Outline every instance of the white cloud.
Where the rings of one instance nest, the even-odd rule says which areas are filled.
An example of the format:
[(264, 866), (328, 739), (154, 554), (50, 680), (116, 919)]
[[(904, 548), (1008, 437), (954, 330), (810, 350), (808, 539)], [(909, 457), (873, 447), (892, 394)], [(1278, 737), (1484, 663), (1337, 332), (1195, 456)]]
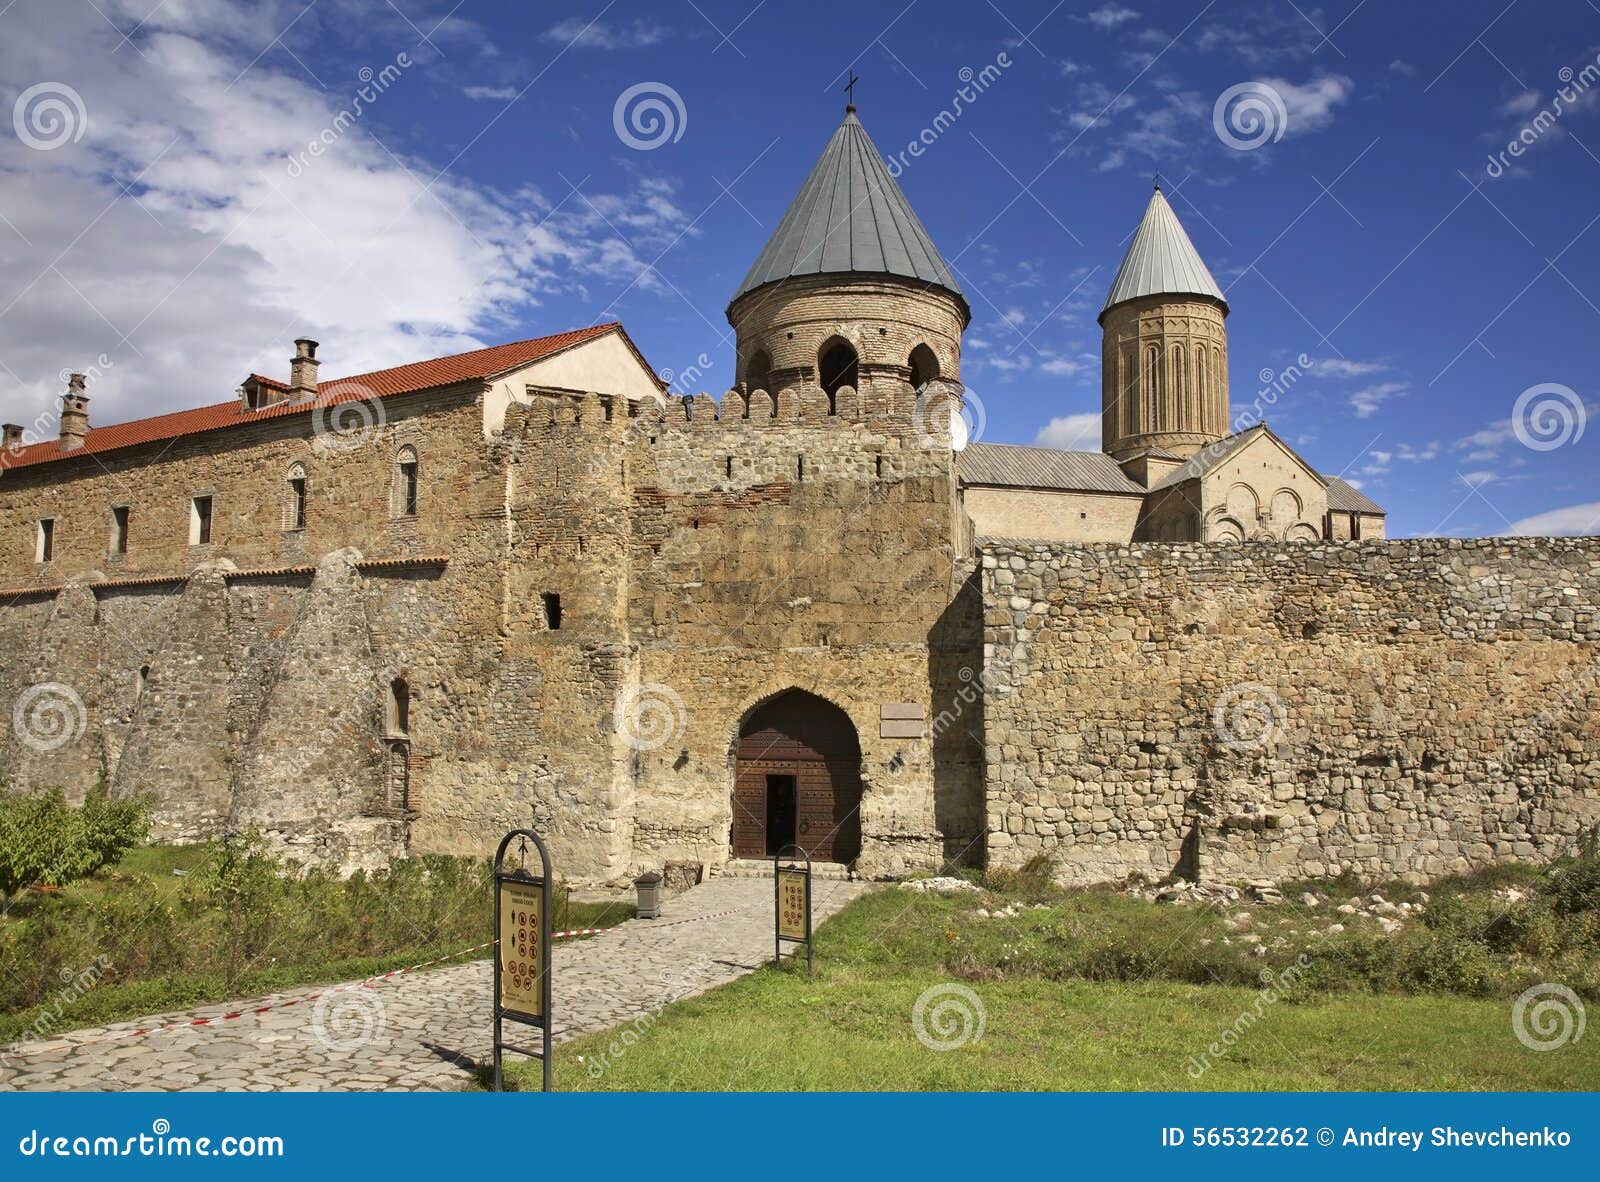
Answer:
[(1551, 510), (1522, 519), (1510, 525), (1508, 533), (1517, 536), (1560, 536), (1589, 535), (1600, 533), (1600, 502), (1590, 502)]
[(1330, 125), (1334, 117), (1334, 108), (1346, 102), (1354, 90), (1354, 83), (1350, 78), (1340, 75), (1323, 75), (1298, 85), (1281, 78), (1268, 78), (1260, 80), (1275, 91), (1283, 101), (1286, 113), (1285, 134), (1290, 135), (1318, 131)]
[[(296, 335), (318, 338), (328, 378), (577, 325), (590, 317), (565, 311), (558, 322), (525, 323), (540, 298), (577, 298), (585, 282), (664, 289), (607, 221), (651, 258), (688, 222), (665, 182), (647, 182), (625, 196), (589, 192), (560, 201), (531, 186), (510, 194), (490, 189), (417, 154), (383, 121), (401, 88), (429, 86), (433, 57), (402, 24), (364, 42), (361, 27), (329, 26), (351, 14), (335, 7), (303, 35), (341, 45), (348, 57), (317, 57), (325, 92), (282, 52), (251, 61), (298, 11), (207, 0), (149, 10), (142, 0), (116, 0), (101, 7), (123, 29), (145, 21), (132, 48), (91, 7), (25, 0), (7, 13), (0, 68), (0, 103), (8, 112), (18, 89), (35, 79), (71, 78), (89, 115), (84, 139), (51, 152), (34, 151), (10, 133), (0, 137), (0, 205), (6, 264), (0, 273), (0, 386), (25, 420), (55, 403), (60, 370), (82, 368), (104, 353), (112, 367), (92, 388), (94, 422), (102, 424), (227, 399), (249, 370), (282, 376)], [(417, 56), (353, 117), (357, 63), (383, 69), (402, 46)], [(290, 159), (324, 138), (332, 142), (293, 166)]]
[(1499, 476), (1496, 472), (1488, 470), (1477, 470), (1458, 474), (1461, 482), (1469, 487), (1477, 488), (1498, 480)]
[(1539, 107), (1540, 97), (1539, 92), (1528, 90), (1520, 93), (1502, 103), (1500, 107), (1500, 113), (1516, 117), (1524, 117)]
[(1303, 15), (1291, 9), (1276, 11), (1271, 5), (1253, 7), (1247, 22), (1225, 17), (1184, 37), (1184, 43), (1203, 53), (1215, 52), (1233, 54), (1256, 69), (1274, 62), (1305, 60), (1315, 56), (1325, 43), (1321, 34)]
[(1126, 22), (1137, 19), (1139, 13), (1116, 3), (1112, 1), (1086, 13), (1085, 18), (1096, 27), (1103, 30), (1113, 29)]
[(1035, 440), (1035, 445), (1067, 450), (1100, 451), (1102, 416), (1099, 412), (1086, 412), (1054, 418), (1039, 431)]
[(1411, 77), (1418, 75), (1418, 70), (1416, 66), (1402, 59), (1395, 59), (1390, 63), (1388, 68), (1390, 72), (1404, 76)]
[(1359, 361), (1341, 358), (1329, 358), (1314, 360), (1311, 366), (1317, 373), (1331, 377), (1343, 378), (1365, 376), (1385, 370), (1389, 367), (1385, 363), (1373, 361)]
[(1514, 434), (1510, 418), (1497, 421), (1466, 436), (1456, 442), (1455, 449), (1474, 448), (1469, 458), (1494, 458), (1503, 446), (1512, 439)]
[(1409, 383), (1395, 381), (1380, 383), (1360, 389), (1349, 396), (1349, 403), (1357, 418), (1367, 418), (1376, 413), (1383, 403), (1392, 398), (1402, 396), (1409, 390)]
[(630, 50), (649, 47), (665, 41), (670, 34), (667, 28), (639, 18), (626, 25), (614, 25), (601, 21), (575, 17), (560, 21), (542, 34), (540, 39), (545, 42), (574, 48), (604, 51)]
[(1041, 363), (1039, 367), (1041, 372), (1055, 376), (1068, 376), (1078, 374), (1089, 368), (1089, 363), (1081, 359), (1064, 357), (1051, 357)]
[(517, 98), (520, 93), (520, 88), (512, 86), (500, 87), (473, 85), (465, 88), (463, 93), (469, 98), (476, 100), (488, 100), (507, 101)]

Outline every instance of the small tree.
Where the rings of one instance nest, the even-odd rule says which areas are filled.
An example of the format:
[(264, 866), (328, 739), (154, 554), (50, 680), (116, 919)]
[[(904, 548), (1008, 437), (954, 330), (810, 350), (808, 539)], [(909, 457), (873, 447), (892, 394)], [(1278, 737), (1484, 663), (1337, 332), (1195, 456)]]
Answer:
[(91, 790), (82, 808), (69, 807), (60, 788), (8, 795), (0, 785), (0, 892), (7, 908), (17, 893), (36, 883), (57, 886), (91, 875), (103, 866), (120, 860), (128, 851), (145, 840), (149, 827), (147, 802), (138, 799), (112, 801), (103, 782)]

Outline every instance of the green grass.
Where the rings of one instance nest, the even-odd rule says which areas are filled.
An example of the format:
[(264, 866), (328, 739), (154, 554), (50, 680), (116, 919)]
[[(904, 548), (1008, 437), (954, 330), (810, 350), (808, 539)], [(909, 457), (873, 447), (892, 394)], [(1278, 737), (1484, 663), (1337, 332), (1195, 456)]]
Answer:
[[(35, 1031), (60, 1032), (303, 986), (363, 978), (461, 951), (490, 939), (490, 897), (486, 865), (461, 859), (423, 859), (396, 866), (394, 873), (341, 881), (326, 874), (284, 876), (272, 861), (255, 855), (224, 864), (217, 845), (149, 846), (132, 851), (117, 866), (57, 889), (22, 893), (0, 925), (0, 1044)], [(633, 915), (632, 901), (569, 904), (558, 887), (553, 922), (557, 928), (609, 927)], [(68, 985), (102, 956), (108, 966), (85, 991)]]
[[(1545, 1053), (1527, 1049), (1513, 1034), (1510, 1006), (1524, 979), (1566, 981), (1591, 997), (1595, 961), (1563, 945), (1548, 956), (1580, 976), (1537, 975), (1552, 965), (1526, 953), (1505, 953), (1500, 971), (1484, 976), (1474, 938), (1415, 922), (1399, 937), (1382, 937), (1369, 922), (1290, 904), (1252, 909), (1252, 926), (1285, 943), (1262, 958), (1249, 951), (1224, 911), (1160, 905), (1109, 892), (1068, 892), (1013, 879), (1004, 895), (931, 896), (887, 889), (862, 897), (818, 930), (816, 977), (794, 967), (768, 968), (702, 996), (564, 1046), (557, 1051), (556, 1084), (562, 1090), (798, 1090), (1315, 1089), (1567, 1090), (1600, 1088), (1600, 1051), (1592, 1038)], [(911, 1013), (923, 990), (951, 983), (975, 990), (985, 1012), (984, 1036), (953, 1051), (933, 1052), (916, 1039)], [(1278, 978), (1304, 956), (1281, 1000), (1263, 1001), (1263, 970)], [(1026, 897), (1029, 907), (1013, 918), (984, 918), (975, 912)], [(518, 1062), (509, 1067), (512, 1083), (537, 1086), (537, 1065)], [(1445, 885), (1483, 903), (1498, 875), (1485, 882)], [(1336, 920), (1353, 929), (1344, 936), (1308, 935)], [(1251, 1015), (1233, 1046), (1220, 1045), (1245, 1012)], [(1408, 963), (1428, 948), (1440, 965)]]

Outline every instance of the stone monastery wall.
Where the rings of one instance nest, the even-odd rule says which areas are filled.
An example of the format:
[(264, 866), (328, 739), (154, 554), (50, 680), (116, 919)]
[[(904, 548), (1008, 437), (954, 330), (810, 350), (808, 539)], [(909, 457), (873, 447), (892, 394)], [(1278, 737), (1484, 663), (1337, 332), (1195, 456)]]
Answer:
[(1177, 869), (1223, 880), (1338, 875), (1429, 877), (1512, 859), (1542, 859), (1570, 851), (1580, 833), (1600, 820), (1600, 539), (1416, 540), (1331, 544), (1081, 546), (995, 541), (982, 544), (987, 852), (990, 865), (1016, 866), (1044, 853), (1063, 881), (1112, 881), (1134, 873), (1157, 879)]
[[(717, 864), (728, 858), (732, 745), (742, 719), (764, 699), (790, 688), (810, 689), (848, 712), (863, 749), (863, 871), (892, 874), (974, 854), (982, 836), (977, 741), (966, 729), (929, 745), (879, 737), (883, 703), (918, 703), (927, 718), (975, 655), (979, 621), (947, 444), (920, 421), (906, 392), (841, 390), (831, 410), (820, 388), (676, 399), (641, 413), (618, 400), (545, 390), (510, 408), (503, 433), (485, 441), (474, 391), (386, 400), (386, 420), (348, 447), (319, 442), (308, 413), (223, 433), (8, 471), (1, 478), (0, 701), (22, 705), (23, 724), (0, 728), (0, 768), (15, 788), (60, 785), (76, 800), (103, 775), (117, 794), (154, 793), (157, 836), (188, 841), (255, 824), (292, 854), (357, 867), (409, 850), (485, 854), (503, 829), (532, 820), (547, 834), (568, 878), (609, 879), (671, 859)], [(409, 445), (422, 466), (417, 514), (395, 513), (394, 460)], [(285, 477), (301, 462), (310, 490), (306, 528), (284, 529)], [(197, 494), (215, 496), (212, 543), (190, 546), (184, 513)], [(109, 554), (110, 507), (131, 505), (128, 554)], [(39, 517), (55, 516), (57, 552), (49, 564), (32, 561)], [(405, 683), (409, 718), (397, 726), (389, 690)]]
[[(1005, 867), (1048, 852), (1065, 880), (1182, 873), (1224, 878), (1441, 873), (1505, 858), (1548, 858), (1597, 821), (1600, 540), (1204, 545), (981, 542), (974, 558), (948, 446), (902, 382), (825, 395), (816, 387), (670, 399), (661, 414), (597, 396), (532, 390), (493, 439), (482, 438), (479, 390), (399, 397), (356, 446), (329, 447), (297, 416), (223, 434), (16, 469), (0, 475), (0, 703), (0, 769), (15, 787), (60, 785), (77, 799), (102, 775), (116, 794), (154, 793), (158, 836), (186, 841), (254, 824), (297, 857), (372, 866), (406, 851), (486, 854), (498, 832), (531, 821), (547, 834), (566, 878), (608, 881), (674, 860), (716, 866), (728, 859), (735, 744), (752, 712), (787, 689), (811, 692), (847, 714), (861, 746), (861, 873), (882, 877), (981, 859)], [(422, 464), (417, 513), (396, 513), (394, 461), (409, 446)], [(304, 530), (284, 528), (284, 476), (303, 463), (311, 507)], [(212, 543), (188, 546), (183, 511), (199, 493), (216, 498)], [(132, 505), (129, 553), (108, 553), (110, 506)], [(50, 564), (32, 561), (37, 518), (55, 515), (58, 551)]]

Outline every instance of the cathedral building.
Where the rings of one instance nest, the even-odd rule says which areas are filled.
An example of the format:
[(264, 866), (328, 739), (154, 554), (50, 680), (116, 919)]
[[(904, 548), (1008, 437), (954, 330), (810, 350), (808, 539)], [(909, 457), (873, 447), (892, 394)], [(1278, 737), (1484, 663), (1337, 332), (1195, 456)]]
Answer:
[(1250, 540), (1308, 541), (1384, 537), (1384, 511), (1345, 480), (1320, 474), (1253, 413), (1236, 420), (1230, 408), (1226, 320), (1229, 304), (1158, 186), (1152, 195), (1101, 310), (1102, 450), (1095, 453), (977, 443), (962, 452), (960, 468), (968, 506), (979, 533), (1083, 541), (1133, 540), (1231, 542)]
[[(1209, 737), (1217, 681), (1237, 654), (1325, 671), (1329, 655), (1304, 647), (1346, 625), (1396, 644), (1433, 627), (1392, 622), (1374, 603), (1432, 572), (1433, 549), (1382, 542), (1384, 511), (1344, 481), (1317, 471), (1263, 423), (1236, 424), (1230, 409), (1225, 298), (1160, 191), (1154, 192), (1102, 309), (1102, 451), (1073, 452), (960, 439), (965, 295), (850, 107), (726, 309), (736, 336), (736, 386), (718, 397), (669, 393), (619, 324), (603, 324), (332, 380), (340, 342), (297, 341), (285, 375), (246, 375), (233, 398), (134, 422), (96, 426), (80, 376), (62, 398), (58, 438), (29, 441), (8, 425), (0, 460), (0, 695), (15, 724), (0, 732), (0, 772), (14, 789), (61, 784), (76, 799), (102, 778), (116, 795), (150, 795), (159, 838), (194, 841), (253, 826), (291, 856), (357, 868), (413, 852), (488, 853), (506, 827), (535, 823), (569, 881), (609, 881), (676, 863), (699, 873), (739, 872), (793, 841), (822, 861), (878, 877), (1052, 852), (1068, 877), (1201, 869), (1200, 831), (1238, 867), (1418, 870), (1491, 857), (1511, 814), (1486, 807), (1475, 831), (1418, 847), (1424, 796), (1389, 784), (1394, 832), (1330, 827), (1305, 787), (1342, 771), (1260, 782), (1282, 823), (1235, 825), (1235, 804), (1255, 775)], [(1318, 606), (1371, 577), (1355, 541), (1390, 547), (1385, 583), (1340, 617)], [(1514, 840), (1556, 849), (1587, 804), (1542, 811)], [(1156, 667), (1168, 672), (1104, 696), (1070, 679), (1106, 686)], [(1330, 739), (1317, 758), (1355, 762), (1368, 750)], [(1537, 772), (1571, 802), (1566, 765)], [(1434, 601), (1418, 591), (1392, 606), (1400, 614)]]

